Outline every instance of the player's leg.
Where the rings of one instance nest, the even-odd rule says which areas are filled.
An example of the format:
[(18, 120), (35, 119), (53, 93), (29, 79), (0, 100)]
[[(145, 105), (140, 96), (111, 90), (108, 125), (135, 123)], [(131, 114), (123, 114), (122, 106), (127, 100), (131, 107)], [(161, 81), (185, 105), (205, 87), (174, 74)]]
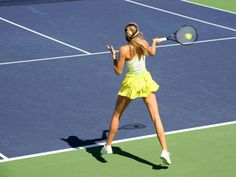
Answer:
[(118, 97), (116, 103), (115, 109), (113, 115), (110, 125), (107, 141), (106, 145), (111, 145), (112, 142), (118, 130), (119, 124), (120, 119), (122, 114), (131, 101), (132, 100), (127, 97), (119, 96)]
[(119, 124), (120, 119), (122, 114), (131, 101), (132, 100), (126, 97), (118, 96), (116, 103), (115, 109), (113, 115), (110, 125), (107, 141), (103, 148), (101, 150), (101, 154), (109, 154), (113, 153), (112, 149), (111, 144), (118, 130)]
[(158, 105), (155, 94), (153, 93), (151, 93), (148, 97), (144, 98), (143, 99), (147, 107), (149, 112), (155, 128), (157, 135), (158, 138), (163, 150), (167, 150), (167, 145), (164, 133), (164, 129), (161, 120), (158, 108)]
[(161, 154), (161, 158), (162, 158), (164, 163), (170, 165), (171, 163), (170, 156), (169, 158), (169, 153), (167, 149), (167, 145), (165, 136), (164, 131), (163, 125), (161, 120), (158, 108), (158, 105), (156, 97), (154, 93), (151, 93), (148, 97), (144, 98), (143, 99), (147, 107), (154, 125), (156, 131), (157, 137), (161, 145), (162, 149), (163, 150)]

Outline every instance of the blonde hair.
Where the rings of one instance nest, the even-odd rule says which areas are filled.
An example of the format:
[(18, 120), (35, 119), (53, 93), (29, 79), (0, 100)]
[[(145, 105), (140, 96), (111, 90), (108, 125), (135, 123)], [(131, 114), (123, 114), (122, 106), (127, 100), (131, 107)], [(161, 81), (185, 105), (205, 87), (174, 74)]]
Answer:
[(137, 24), (135, 23), (130, 23), (126, 25), (125, 29), (125, 33), (126, 39), (130, 48), (130, 51), (131, 57), (134, 57), (136, 53), (140, 59), (142, 55), (143, 56), (147, 55), (147, 49), (143, 44), (143, 35), (139, 30), (139, 28)]

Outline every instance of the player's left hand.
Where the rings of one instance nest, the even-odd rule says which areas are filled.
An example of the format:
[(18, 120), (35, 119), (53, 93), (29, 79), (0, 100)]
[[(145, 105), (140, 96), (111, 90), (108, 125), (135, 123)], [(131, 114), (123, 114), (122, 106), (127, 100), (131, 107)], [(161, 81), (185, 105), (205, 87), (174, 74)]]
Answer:
[(111, 52), (112, 56), (116, 55), (116, 52), (114, 48), (110, 43), (108, 46), (107, 44), (107, 49)]

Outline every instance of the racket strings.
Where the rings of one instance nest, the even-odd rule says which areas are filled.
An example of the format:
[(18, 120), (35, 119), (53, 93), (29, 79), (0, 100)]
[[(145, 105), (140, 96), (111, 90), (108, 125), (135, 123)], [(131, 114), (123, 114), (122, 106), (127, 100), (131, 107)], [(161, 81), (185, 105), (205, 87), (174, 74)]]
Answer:
[(176, 41), (182, 44), (191, 44), (197, 40), (197, 32), (195, 28), (191, 26), (184, 26), (182, 27), (177, 31), (175, 35)]

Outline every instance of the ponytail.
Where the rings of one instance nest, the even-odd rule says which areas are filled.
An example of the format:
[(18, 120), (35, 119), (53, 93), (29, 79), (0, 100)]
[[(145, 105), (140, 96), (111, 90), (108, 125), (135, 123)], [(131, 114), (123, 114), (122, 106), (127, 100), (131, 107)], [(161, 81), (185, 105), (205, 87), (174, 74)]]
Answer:
[(130, 51), (131, 57), (134, 57), (136, 53), (140, 59), (142, 55), (143, 56), (147, 55), (147, 49), (143, 44), (143, 35), (139, 30), (139, 28), (137, 24), (135, 23), (129, 23), (125, 28), (125, 33), (126, 39), (130, 47)]

